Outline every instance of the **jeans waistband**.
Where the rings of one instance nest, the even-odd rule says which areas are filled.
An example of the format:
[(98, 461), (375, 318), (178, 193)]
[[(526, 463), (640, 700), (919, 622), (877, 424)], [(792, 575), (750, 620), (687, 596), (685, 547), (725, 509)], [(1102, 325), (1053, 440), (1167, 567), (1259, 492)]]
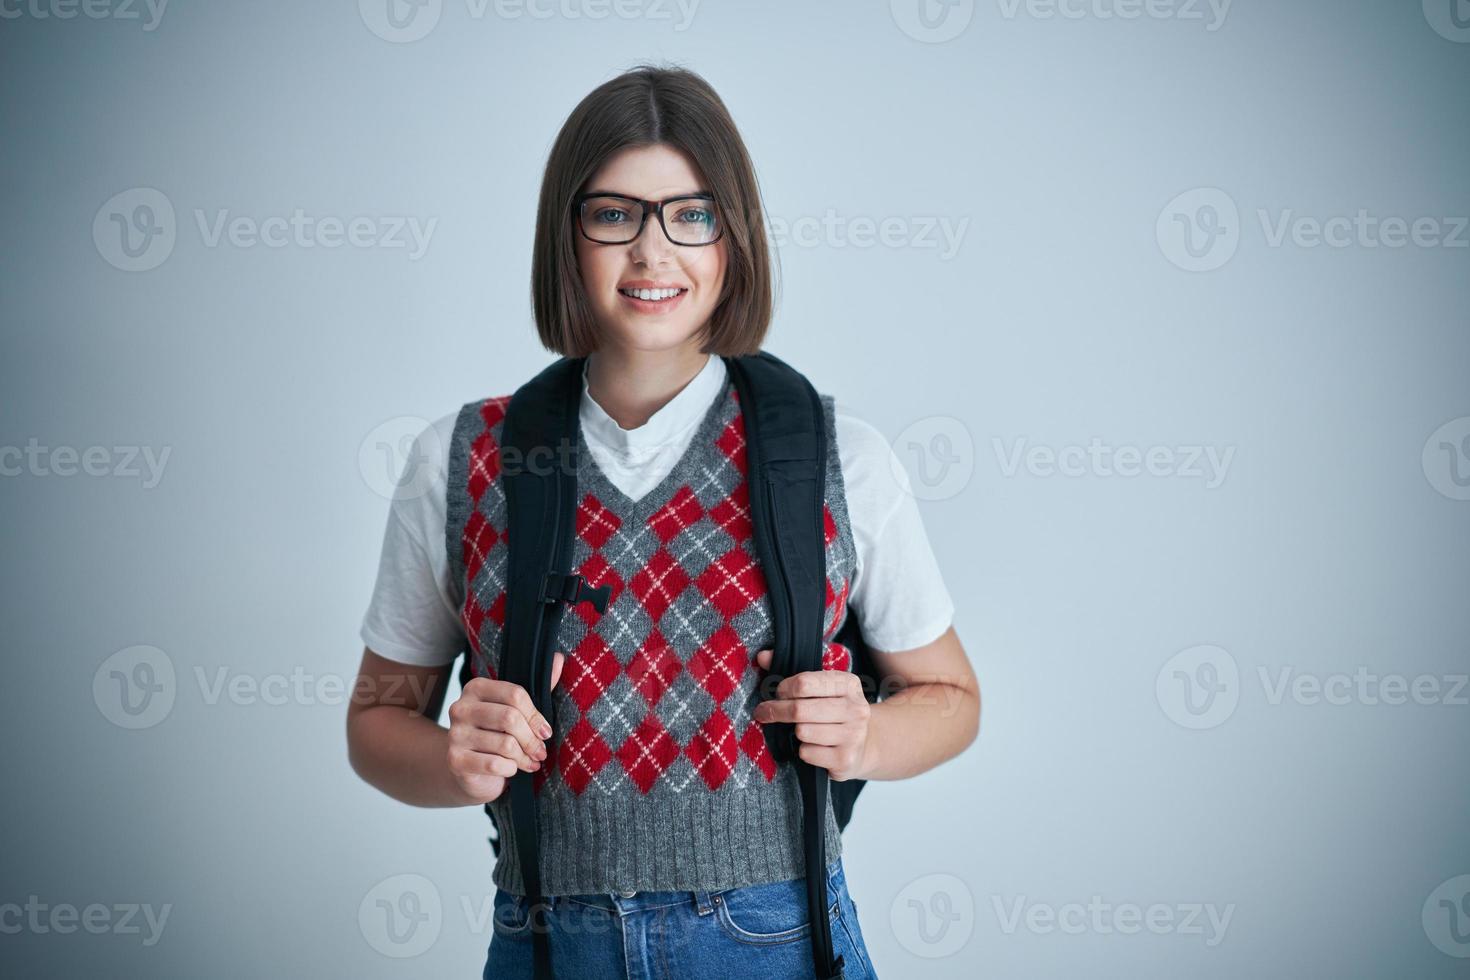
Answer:
[[(624, 892), (586, 893), (546, 897), (546, 901), (553, 910), (561, 908), (567, 903), (622, 914), (688, 904), (693, 905), (700, 914), (706, 914), (714, 908), (714, 897), (735, 889), (727, 888), (714, 890), (659, 890)], [(828, 864), (827, 877), (830, 882), (837, 874), (842, 864), (840, 857)], [(801, 883), (806, 879), (799, 878), (786, 881)], [(765, 884), (778, 884), (783, 882), (770, 882)]]

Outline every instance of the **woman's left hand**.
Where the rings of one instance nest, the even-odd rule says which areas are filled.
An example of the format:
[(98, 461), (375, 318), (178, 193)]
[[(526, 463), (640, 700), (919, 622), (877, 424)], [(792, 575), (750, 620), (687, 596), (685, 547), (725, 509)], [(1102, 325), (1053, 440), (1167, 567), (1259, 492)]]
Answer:
[[(872, 705), (866, 700), (859, 677), (848, 670), (801, 671), (783, 679), (776, 688), (774, 698), (760, 701), (752, 712), (756, 722), (793, 722), (799, 757), (808, 763), (828, 769), (830, 779), (838, 782), (861, 777), (867, 769), (869, 719)], [(763, 670), (770, 670), (773, 650), (763, 648), (754, 659)]]

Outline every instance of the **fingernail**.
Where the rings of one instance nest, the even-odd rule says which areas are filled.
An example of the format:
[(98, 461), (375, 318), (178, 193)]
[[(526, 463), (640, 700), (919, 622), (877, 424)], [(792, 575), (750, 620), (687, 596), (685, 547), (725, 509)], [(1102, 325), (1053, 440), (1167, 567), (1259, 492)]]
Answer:
[(552, 735), (552, 731), (548, 723), (543, 722), (540, 726), (538, 733), (542, 738), (548, 738)]

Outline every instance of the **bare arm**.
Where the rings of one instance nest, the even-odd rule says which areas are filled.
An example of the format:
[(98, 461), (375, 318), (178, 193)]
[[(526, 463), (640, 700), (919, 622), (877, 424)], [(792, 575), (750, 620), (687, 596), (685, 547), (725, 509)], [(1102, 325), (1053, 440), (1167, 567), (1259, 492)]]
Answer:
[(447, 762), (448, 731), (437, 723), (450, 679), (452, 666), (422, 667), (391, 661), (366, 648), (346, 717), (349, 761), (358, 776), (393, 798), (412, 805), (428, 807), (464, 806), (474, 802), (454, 781)]
[(878, 673), (887, 679), (885, 691), (896, 691), (872, 706), (863, 761), (854, 777), (875, 780), (897, 780), (920, 774), (958, 755), (978, 737), (981, 702), (977, 679), (953, 626), (927, 646), (899, 653), (871, 650)]
[[(534, 731), (545, 723), (521, 687), (485, 678), (472, 678), (449, 710), (451, 723), (448, 729), (438, 724), (453, 666), (423, 667), (395, 662), (366, 648), (347, 714), (347, 740), (350, 765), (364, 780), (398, 801), (421, 807), (453, 807), (480, 804), (497, 798), (516, 769), (534, 771), (546, 756), (545, 745)], [(553, 688), (559, 676), (562, 654), (556, 654), (553, 671)]]
[[(876, 670), (884, 679), (884, 699), (873, 705), (866, 700), (859, 677), (847, 670), (803, 671), (783, 679), (770, 699), (761, 701), (752, 711), (757, 722), (791, 722), (800, 745), (797, 753), (807, 762), (827, 769), (832, 779), (896, 780), (919, 774), (957, 755), (978, 736), (980, 701), (978, 683), (953, 626), (931, 644), (898, 654), (871, 650)], [(772, 650), (759, 650), (755, 662), (764, 670), (770, 670)]]

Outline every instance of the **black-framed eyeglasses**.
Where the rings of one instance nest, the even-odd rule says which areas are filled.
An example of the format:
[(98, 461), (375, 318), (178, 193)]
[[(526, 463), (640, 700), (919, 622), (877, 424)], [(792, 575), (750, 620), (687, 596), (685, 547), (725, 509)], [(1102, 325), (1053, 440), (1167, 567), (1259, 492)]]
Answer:
[(714, 244), (722, 237), (723, 229), (713, 196), (708, 194), (685, 195), (657, 201), (649, 201), (621, 195), (593, 193), (578, 195), (573, 204), (579, 232), (589, 240), (601, 244), (624, 244), (632, 242), (641, 234), (650, 214), (657, 214), (659, 225), (670, 242), (683, 246), (702, 246)]

